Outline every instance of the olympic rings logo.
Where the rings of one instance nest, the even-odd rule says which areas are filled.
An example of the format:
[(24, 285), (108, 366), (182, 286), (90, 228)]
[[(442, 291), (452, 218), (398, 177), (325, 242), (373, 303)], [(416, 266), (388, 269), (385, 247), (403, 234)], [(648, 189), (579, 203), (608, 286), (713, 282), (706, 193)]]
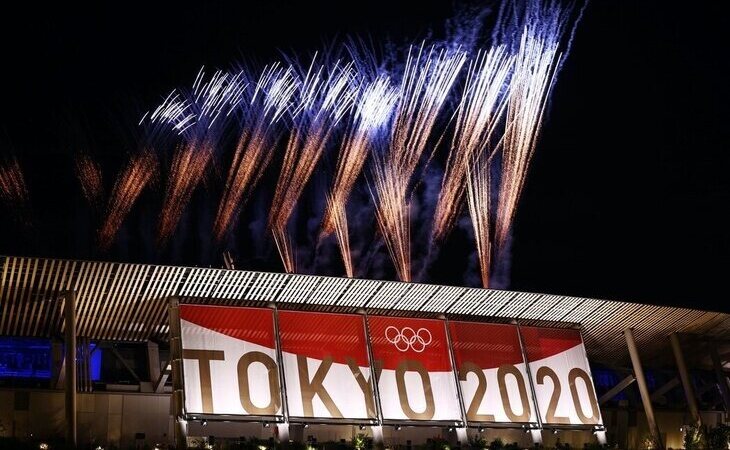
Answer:
[(400, 330), (393, 326), (388, 326), (385, 331), (385, 337), (387, 341), (393, 344), (399, 351), (404, 352), (408, 351), (409, 349), (419, 353), (423, 352), (428, 345), (432, 342), (432, 336), (429, 330), (425, 328), (419, 328), (417, 331), (410, 327), (404, 327)]

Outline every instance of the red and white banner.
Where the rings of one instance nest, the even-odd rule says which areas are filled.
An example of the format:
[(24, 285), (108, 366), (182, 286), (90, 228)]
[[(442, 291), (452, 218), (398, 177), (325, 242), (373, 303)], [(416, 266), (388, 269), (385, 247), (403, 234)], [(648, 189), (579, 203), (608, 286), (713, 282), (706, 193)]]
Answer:
[(377, 378), (383, 417), (386, 420), (455, 420), (461, 420), (460, 408), (453, 369), (451, 364), (444, 320), (439, 320), (369, 316), (368, 321), (374, 364), (379, 372)]
[(278, 320), (289, 415), (294, 417), (368, 419), (377, 417), (371, 379), (371, 373), (367, 349), (364, 319), (362, 315), (315, 313), (311, 312), (279, 311)]
[(468, 422), (524, 423), (537, 421), (517, 326), (469, 322), (450, 321), (449, 328)]
[(602, 424), (600, 412), (583, 342), (579, 331), (574, 329), (560, 329), (529, 327), (520, 327), (529, 365), (542, 422), (546, 424), (587, 425), (595, 425)]
[(281, 394), (276, 353), (273, 310), (266, 308), (253, 308), (186, 305), (179, 306), (180, 314), (186, 413), (193, 414), (250, 415), (271, 416), (281, 414)]

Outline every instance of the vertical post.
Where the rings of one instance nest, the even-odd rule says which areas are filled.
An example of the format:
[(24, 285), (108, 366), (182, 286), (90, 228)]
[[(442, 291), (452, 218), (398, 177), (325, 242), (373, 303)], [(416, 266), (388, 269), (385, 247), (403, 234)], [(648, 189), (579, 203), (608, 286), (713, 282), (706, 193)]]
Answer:
[(727, 377), (725, 374), (716, 344), (714, 342), (710, 344), (710, 351), (714, 369), (720, 391), (723, 397), (723, 401), (726, 413), (730, 415), (730, 388), (728, 385)]
[(468, 420), (458, 373), (459, 369), (456, 365), (456, 361), (454, 352), (453, 343), (451, 339), (449, 323), (448, 319), (444, 316), (439, 317), (444, 321), (445, 330), (451, 365), (457, 392), (457, 396), (460, 408), (462, 419), (462, 425), (456, 428), (456, 432), (457, 442), (461, 445), (466, 446), (468, 443), (468, 437), (466, 431)]
[(279, 327), (278, 310), (275, 303), (271, 303), (267, 306), (273, 310), (275, 345), (278, 364), (278, 372), (281, 389), (282, 401), (283, 423), (277, 423), (277, 435), (280, 442), (288, 448), (291, 438), (288, 407), (288, 399), (283, 366), (284, 366), (283, 353), (281, 349), (281, 341)]
[(531, 428), (530, 433), (533, 443), (540, 446), (543, 444), (542, 429), (542, 419), (538, 407), (538, 403), (536, 395), (536, 390), (534, 386), (534, 382), (532, 376), (526, 347), (525, 347), (519, 323), (514, 322), (517, 327), (519, 344), (525, 366), (525, 370), (527, 375), (533, 406), (535, 409), (535, 416), (537, 420), (538, 428)]
[(151, 341), (147, 341), (146, 355), (147, 357), (149, 375), (148, 380), (154, 383), (159, 379), (161, 370), (160, 365), (159, 351), (159, 347), (157, 343)]
[(677, 333), (672, 333), (670, 336), (670, 340), (675, 359), (690, 413), (696, 425), (701, 425), (701, 417), (697, 405), (693, 387), (686, 365), (681, 346)]
[(170, 348), (170, 357), (172, 372), (173, 393), (172, 398), (173, 426), (175, 445), (178, 450), (187, 449), (187, 423), (185, 418), (184, 405), (184, 390), (181, 329), (179, 311), (179, 300), (175, 298), (170, 299), (169, 312)]
[(72, 448), (76, 448), (77, 444), (77, 395), (76, 390), (77, 386), (76, 359), (76, 321), (75, 308), (76, 296), (74, 291), (67, 291), (64, 295), (65, 337), (65, 407), (66, 429), (66, 445)]
[(632, 328), (627, 328), (624, 333), (635, 376), (647, 419), (649, 429), (657, 449), (663, 450), (664, 446), (655, 417), (653, 407), (651, 403), (650, 393), (647, 386), (645, 377), (637, 347), (635, 341)]
[(373, 447), (376, 449), (380, 449), (384, 448), (382, 406), (381, 406), (377, 374), (378, 373), (377, 364), (374, 358), (371, 345), (370, 332), (366, 311), (363, 309), (357, 311), (362, 315), (365, 329), (366, 346), (371, 372), (370, 378), (372, 386), (375, 403), (377, 419), (377, 425), (371, 426), (371, 430), (373, 437)]

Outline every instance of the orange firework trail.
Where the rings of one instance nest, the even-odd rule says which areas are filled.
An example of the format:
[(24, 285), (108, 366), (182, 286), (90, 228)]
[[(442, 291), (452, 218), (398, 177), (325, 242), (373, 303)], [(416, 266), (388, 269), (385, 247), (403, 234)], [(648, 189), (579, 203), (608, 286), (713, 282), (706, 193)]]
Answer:
[(365, 87), (358, 100), (353, 121), (353, 127), (344, 140), (338, 155), (336, 172), (326, 208), (322, 226), (322, 237), (336, 232), (341, 255), (343, 259), (347, 276), (353, 277), (353, 264), (350, 252), (349, 237), (347, 228), (346, 207), (347, 201), (356, 181), (362, 170), (373, 142), (389, 120), (397, 97), (397, 91), (391, 87), (389, 77), (381, 76), (369, 85)]
[(326, 78), (321, 66), (315, 71), (313, 61), (300, 88), (300, 104), (294, 112), (295, 123), (286, 146), (282, 167), (275, 191), (269, 217), (269, 226), (286, 271), (292, 274), (295, 270), (295, 260), (291, 241), (287, 232), (287, 224), (299, 198), (323, 152), (331, 134), (338, 122), (351, 107), (354, 100), (354, 94), (351, 88), (354, 76), (351, 63), (340, 68), (337, 63), (332, 71)]
[(352, 278), (354, 275), (354, 269), (351, 256), (347, 216), (344, 203), (336, 201), (329, 195), (327, 195), (327, 210), (333, 225), (342, 258), (343, 263), (345, 270), (346, 276)]
[(466, 190), (467, 202), (475, 237), (482, 284), (483, 288), (488, 288), (491, 264), (491, 257), (492, 249), (490, 235), (490, 221), (491, 207), (490, 196), (491, 192), (490, 179), (490, 158), (486, 155), (481, 155), (474, 164), (467, 165)]
[(0, 197), (6, 204), (8, 208), (15, 214), (16, 220), (25, 225), (30, 225), (30, 219), (27, 215), (27, 204), (29, 195), (24, 176), (20, 165), (18, 161), (15, 157), (11, 157), (4, 162), (0, 161)]
[(171, 166), (170, 178), (166, 190), (162, 209), (159, 220), (158, 235), (158, 245), (163, 246), (168, 242), (176, 228), (187, 204), (190, 200), (195, 189), (202, 179), (212, 156), (212, 149), (210, 145), (205, 143), (198, 144), (190, 143), (179, 146), (175, 153)]
[(383, 158), (377, 158), (373, 170), (374, 190), (372, 194), (375, 202), (378, 226), (395, 267), (400, 281), (411, 281), (410, 236), (410, 211), (409, 186), (423, 154), (440, 111), (458, 74), (466, 60), (466, 53), (461, 51), (435, 51), (432, 47), (427, 55), (423, 55), (423, 44), (414, 57), (412, 48), (409, 52), (399, 92), (399, 99), (390, 140), (390, 148)]
[(208, 79), (202, 67), (193, 84), (191, 94), (183, 95), (174, 91), (150, 114), (145, 114), (140, 123), (148, 121), (156, 127), (163, 125), (171, 128), (176, 133), (185, 137), (185, 143), (177, 147), (173, 156), (168, 183), (160, 215), (157, 241), (159, 246), (164, 246), (173, 234), (185, 209), (191, 198), (195, 189), (202, 179), (220, 140), (221, 135), (232, 115), (238, 108), (248, 85), (242, 72), (234, 74), (218, 70)]
[(432, 241), (441, 243), (453, 227), (459, 214), (464, 197), (469, 166), (475, 160), (479, 160), (488, 149), (496, 126), (503, 114), (505, 102), (502, 92), (511, 70), (514, 58), (508, 55), (503, 46), (493, 48), (487, 52), (480, 52), (470, 64), (462, 96), (455, 123), (455, 128), (447, 161), (441, 189), (436, 207), (432, 231)]
[(75, 168), (76, 174), (81, 186), (82, 193), (90, 205), (97, 210), (101, 209), (103, 193), (103, 181), (101, 168), (97, 162), (87, 153), (80, 153), (76, 155), (75, 164)]
[(99, 249), (103, 251), (108, 250), (115, 238), (119, 229), (144, 189), (157, 171), (157, 161), (153, 153), (149, 151), (144, 151), (139, 154), (132, 156), (117, 178), (108, 205), (108, 213), (98, 233)]
[(247, 197), (255, 187), (271, 159), (276, 142), (270, 135), (271, 127), (286, 111), (291, 106), (291, 99), (297, 87), (296, 81), (291, 68), (282, 69), (278, 64), (265, 68), (250, 102), (251, 111), (246, 118), (251, 119), (251, 124), (245, 123), (235, 150), (232, 163), (229, 170), (225, 188), (214, 223), (213, 234), (215, 241), (220, 242), (233, 225), (235, 218), (243, 206)]
[(516, 206), (521, 194), (540, 131), (544, 111), (554, 79), (557, 65), (560, 59), (558, 52), (558, 40), (551, 40), (536, 36), (530, 28), (525, 28), (516, 57), (514, 73), (512, 78), (507, 109), (506, 128), (503, 140), (501, 181), (495, 228), (495, 239), (498, 249), (502, 247), (506, 240), (514, 218)]

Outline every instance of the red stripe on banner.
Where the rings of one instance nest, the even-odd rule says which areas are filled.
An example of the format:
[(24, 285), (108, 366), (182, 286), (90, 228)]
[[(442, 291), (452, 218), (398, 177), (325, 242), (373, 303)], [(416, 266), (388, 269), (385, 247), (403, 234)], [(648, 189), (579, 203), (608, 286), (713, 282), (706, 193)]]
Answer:
[(368, 316), (368, 322), (373, 355), (374, 359), (380, 362), (382, 369), (395, 370), (401, 362), (405, 360), (418, 361), (430, 372), (452, 371), (447, 343), (444, 321), (429, 319), (399, 318), (379, 316)]
[(471, 362), (484, 369), (497, 368), (506, 364), (515, 365), (524, 363), (517, 326), (513, 325), (490, 324), (471, 322), (449, 321), (449, 327), (457, 366), (461, 367), (464, 362)]
[(228, 307), (180, 304), (180, 318), (184, 320), (225, 335), (244, 341), (256, 344), (273, 349), (275, 345), (273, 310), (268, 308)]
[(303, 312), (293, 311), (279, 311), (279, 328), (282, 351), (320, 360), (330, 357), (337, 363), (347, 364), (348, 359), (352, 359), (361, 367), (369, 367), (363, 318), (359, 315)]
[(580, 345), (582, 345), (582, 338), (579, 330), (573, 329), (542, 328), (540, 327), (520, 327), (520, 332), (522, 336), (528, 360), (528, 362), (533, 362), (553, 356)]

